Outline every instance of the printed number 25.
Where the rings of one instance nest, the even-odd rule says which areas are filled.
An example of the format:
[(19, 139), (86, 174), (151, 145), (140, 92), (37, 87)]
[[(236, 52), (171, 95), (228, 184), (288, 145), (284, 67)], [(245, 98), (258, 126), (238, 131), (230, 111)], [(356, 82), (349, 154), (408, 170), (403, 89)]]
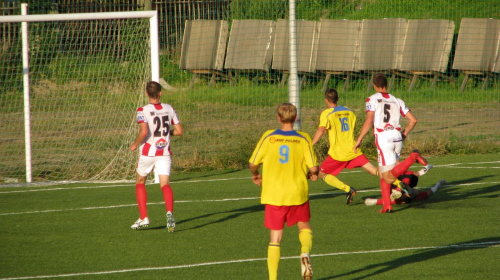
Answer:
[(169, 123), (169, 117), (167, 116), (162, 116), (160, 120), (160, 117), (155, 117), (154, 120), (154, 124), (156, 125), (154, 133), (155, 138), (156, 137), (163, 137), (168, 135), (169, 133), (170, 128)]
[(288, 162), (289, 160), (289, 147), (286, 145), (282, 145), (281, 147), (280, 145), (279, 151), (281, 158), (280, 156), (279, 162), (283, 164)]

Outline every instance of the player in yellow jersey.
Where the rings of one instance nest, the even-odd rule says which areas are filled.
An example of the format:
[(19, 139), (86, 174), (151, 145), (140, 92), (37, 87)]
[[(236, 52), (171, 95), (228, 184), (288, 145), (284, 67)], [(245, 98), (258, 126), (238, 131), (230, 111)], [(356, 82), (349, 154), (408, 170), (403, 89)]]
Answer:
[[(310, 225), (309, 190), (307, 178), (309, 171), (312, 182), (317, 179), (318, 170), (316, 156), (312, 145), (310, 136), (306, 133), (293, 130), (293, 125), (297, 118), (297, 110), (295, 106), (289, 103), (284, 103), (278, 106), (278, 120), (281, 125), (281, 129), (269, 130), (264, 133), (257, 145), (249, 161), (249, 167), (252, 174), (252, 179), (255, 184), (262, 187), (261, 194), (261, 203), (265, 205), (265, 220), (264, 224), (270, 231), (270, 240), (267, 261), (269, 276), (269, 280), (276, 280), (281, 253), (280, 247), (285, 223), (290, 227), (297, 223), (299, 231), (299, 240), (301, 244), (301, 271), (303, 279), (312, 279), (312, 270), (309, 256), (312, 245), (312, 231)], [(259, 172), (259, 168), (262, 164), (262, 176)]]
[(328, 132), (329, 148), (327, 157), (323, 162), (320, 167), (319, 177), (328, 184), (346, 192), (346, 204), (348, 205), (352, 202), (353, 197), (356, 193), (355, 189), (341, 181), (336, 176), (345, 168), (351, 169), (360, 167), (369, 173), (376, 176), (378, 175), (377, 168), (372, 164), (369, 161), (359, 148), (355, 153), (353, 149), (356, 143), (354, 139), (354, 133), (356, 121), (356, 116), (352, 110), (344, 106), (337, 106), (339, 97), (336, 89), (328, 89), (325, 93), (325, 102), (328, 108), (321, 113), (319, 125), (312, 140), (312, 145), (316, 144), (325, 133)]

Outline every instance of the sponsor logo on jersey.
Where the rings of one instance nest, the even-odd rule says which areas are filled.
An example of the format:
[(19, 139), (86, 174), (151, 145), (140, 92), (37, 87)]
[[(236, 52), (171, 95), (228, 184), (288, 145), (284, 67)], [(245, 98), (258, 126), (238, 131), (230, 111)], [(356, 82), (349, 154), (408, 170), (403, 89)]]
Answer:
[(168, 145), (165, 139), (162, 138), (156, 142), (155, 145), (156, 149), (159, 150), (163, 150)]
[(155, 112), (153, 111), (151, 112), (150, 113), (151, 116), (155, 116)]
[(377, 99), (377, 102), (380, 103), (382, 102), (382, 99)]
[(298, 139), (278, 139), (274, 137), (272, 137), (269, 139), (270, 143), (277, 143), (275, 142), (282, 143), (300, 143), (300, 140)]

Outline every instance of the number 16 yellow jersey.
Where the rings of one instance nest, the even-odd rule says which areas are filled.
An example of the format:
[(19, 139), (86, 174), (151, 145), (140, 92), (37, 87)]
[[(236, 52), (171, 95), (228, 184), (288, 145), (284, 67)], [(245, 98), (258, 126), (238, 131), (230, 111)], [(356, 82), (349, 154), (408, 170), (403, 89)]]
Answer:
[(283, 131), (279, 129), (275, 130), (269, 130), (264, 133), (253, 152), (249, 162), (255, 165), (262, 165), (262, 184), (261, 203), (279, 206), (301, 205), (308, 200), (308, 184), (306, 176), (309, 168), (317, 166), (317, 160), (311, 142), (311, 138), (307, 133), (299, 131)]

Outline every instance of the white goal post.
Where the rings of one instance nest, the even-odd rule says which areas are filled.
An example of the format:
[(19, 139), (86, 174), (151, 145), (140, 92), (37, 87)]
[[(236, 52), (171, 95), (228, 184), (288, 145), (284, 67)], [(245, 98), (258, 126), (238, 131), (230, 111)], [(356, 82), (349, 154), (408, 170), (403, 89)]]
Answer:
[[(106, 96), (107, 90), (112, 91), (117, 87), (136, 96), (135, 100), (127, 100), (131, 97), (121, 93), (119, 103), (128, 102), (126, 108), (137, 106), (140, 102), (144, 84), (149, 80), (160, 81), (158, 26), (157, 11), (137, 11), (130, 12), (84, 13), (5, 16), (0, 17), (0, 24), (23, 23), (20, 29), (22, 41), (22, 74), (24, 98), (25, 171), (26, 182), (33, 182), (33, 165), (55, 166), (46, 169), (42, 168), (36, 171), (37, 181), (44, 180), (85, 180), (96, 176), (116, 160), (119, 150), (123, 149), (123, 145), (115, 147), (118, 151), (113, 155), (108, 157), (109, 163), (101, 163), (101, 170), (89, 171), (83, 171), (81, 175), (70, 174), (73, 172), (78, 172), (83, 169), (80, 165), (69, 166), (68, 160), (61, 154), (72, 149), (65, 146), (58, 146), (51, 152), (56, 163), (49, 162), (52, 156), (40, 154), (36, 163), (32, 163), (32, 154), (37, 152), (31, 150), (31, 142), (44, 138), (43, 132), (56, 135), (59, 128), (39, 125), (39, 131), (34, 137), (31, 133), (32, 123), (40, 121), (40, 116), (34, 117), (30, 114), (30, 99), (36, 99), (38, 103), (42, 99), (51, 100), (55, 103), (68, 103), (63, 99), (59, 100), (52, 96), (42, 96), (53, 94), (59, 89), (70, 85), (72, 95), (63, 98), (70, 99), (77, 95), (79, 100), (68, 106), (73, 110), (77, 107), (89, 107), (95, 103), (105, 104), (109, 101)], [(50, 79), (48, 70), (40, 75), (35, 84), (31, 83), (30, 75), (31, 71), (36, 72), (40, 66), (36, 66), (32, 71), (31, 56), (33, 51), (28, 43), (32, 39), (36, 44), (47, 41), (54, 44), (52, 53), (64, 56), (64, 63), (48, 63), (53, 57), (49, 54), (37, 60), (44, 62), (44, 67), (62, 76), (66, 67), (75, 69), (75, 74)], [(20, 148), (8, 143), (21, 141), (12, 133), (19, 131), (19, 127), (8, 127), (4, 124), (1, 128), (4, 137), (0, 137), (0, 156), (5, 159), (11, 158), (12, 162), (6, 164), (0, 168), (0, 184), (7, 179), (19, 180), (20, 168), (12, 167), (20, 158), (15, 158), (13, 150)], [(0, 90), (0, 109), (3, 117), (9, 117), (6, 112), (11, 112), (18, 115), (13, 101), (18, 101), (18, 89), (8, 87), (10, 83), (15, 84), (20, 82), (11, 77), (19, 74), (11, 74), (12, 69), (6, 70), (0, 66), (0, 77), (4, 84)], [(134, 42), (134, 37), (125, 33), (130, 32), (122, 30), (109, 22), (129, 19), (149, 20), (149, 35), (140, 38), (148, 42)], [(111, 68), (126, 68), (135, 62), (151, 68), (147, 70), (139, 70), (138, 77), (133, 86), (120, 86), (124, 82), (119, 78), (124, 74)], [(60, 50), (63, 41), (68, 41), (67, 45), (91, 42), (96, 45), (82, 48), (82, 54), (78, 54), (73, 57), (65, 56), (66, 50)], [(19, 49), (4, 47), (0, 52), (1, 62), (11, 68), (19, 67), (18, 62), (12, 54)], [(57, 109), (52, 112), (47, 112), (52, 104), (40, 104), (37, 111), (43, 112), (49, 123), (52, 116), (61, 120), (66, 119), (70, 112), (57, 116)], [(104, 39), (107, 33), (111, 34), (110, 41), (119, 39), (124, 41), (116, 43), (120, 48), (104, 52), (94, 51), (102, 47)], [(62, 27), (56, 25), (61, 22), (99, 22), (82, 28), (82, 30), (74, 31), (79, 27), (74, 25), (67, 30), (61, 32)], [(47, 144), (40, 149), (46, 149), (57, 146), (53, 142), (79, 142), (84, 140), (60, 137), (46, 138)], [(45, 22), (55, 23), (56, 26), (45, 29), (39, 33), (32, 32), (28, 23), (43, 23)], [(103, 84), (95, 95), (104, 96), (100, 99), (86, 101), (85, 97), (95, 94), (91, 91), (79, 91), (81, 87), (100, 87), (93, 84)], [(80, 126), (90, 127), (95, 125), (70, 121), (75, 127), (65, 127), (66, 133), (75, 135)], [(81, 38), (55, 37), (54, 33), (60, 33), (66, 36), (87, 36), (89, 28), (103, 38), (94, 40), (92, 36)], [(145, 24), (130, 26), (124, 23), (131, 32), (143, 33), (147, 32)], [(82, 113), (89, 119), (96, 117), (93, 121), (97, 123), (102, 122), (92, 110)], [(76, 76), (80, 67), (92, 78), (87, 81)], [(77, 64), (97, 58), (104, 62), (90, 62), (85, 67)], [(144, 49), (134, 47), (129, 50), (121, 45), (145, 45)], [(37, 45), (33, 47), (38, 54), (44, 51), (45, 46)], [(101, 73), (91, 68), (99, 64), (103, 64)], [(39, 90), (34, 97), (31, 92), (34, 87), (45, 90)], [(102, 30), (107, 25), (113, 25), (113, 31)], [(81, 158), (87, 157), (91, 151), (83, 151)], [(83, 165), (91, 164), (91, 159), (82, 160)], [(89, 135), (88, 131), (82, 130), (82, 138)], [(107, 146), (106, 139), (98, 145)], [(127, 114), (135, 117), (133, 109)], [(131, 129), (131, 120), (125, 120)], [(116, 65), (103, 65), (106, 63), (116, 63)], [(104, 129), (106, 133), (111, 133), (108, 129)], [(93, 76), (103, 75), (98, 79)], [(50, 88), (53, 92), (45, 92)], [(150, 57), (144, 58), (144, 53)], [(115, 135), (118, 139), (124, 137)], [(10, 45), (21, 44), (15, 42)], [(91, 132), (96, 128), (89, 128)], [(120, 174), (118, 178), (126, 175)], [(116, 73), (116, 78), (111, 73)], [(67, 170), (61, 171), (66, 166)], [(95, 146), (90, 147), (95, 150)]]

